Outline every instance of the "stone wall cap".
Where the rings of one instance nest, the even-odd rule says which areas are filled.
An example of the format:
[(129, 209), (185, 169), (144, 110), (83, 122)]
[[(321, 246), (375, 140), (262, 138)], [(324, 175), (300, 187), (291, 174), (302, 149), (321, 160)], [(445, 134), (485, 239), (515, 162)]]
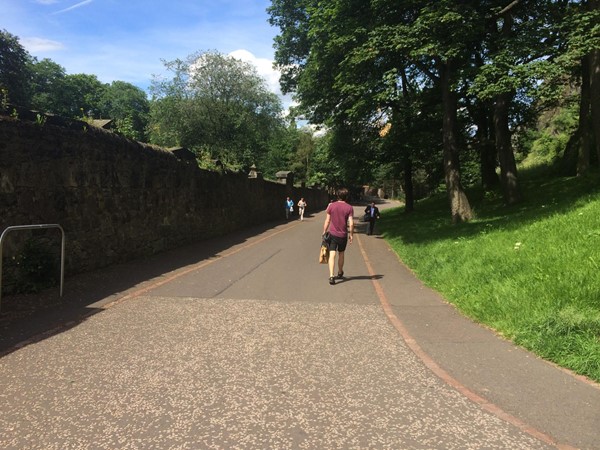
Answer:
[(91, 123), (93, 125), (97, 127), (105, 129), (109, 129), (112, 125), (113, 121), (112, 119), (93, 119)]
[(172, 147), (168, 149), (168, 151), (175, 155), (178, 159), (182, 160), (191, 161), (195, 161), (196, 159), (196, 155), (189, 149), (185, 147)]

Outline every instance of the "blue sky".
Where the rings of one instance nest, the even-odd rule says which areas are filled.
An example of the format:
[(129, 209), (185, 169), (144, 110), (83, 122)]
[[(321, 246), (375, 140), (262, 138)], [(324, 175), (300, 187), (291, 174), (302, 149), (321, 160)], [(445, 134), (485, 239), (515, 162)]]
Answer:
[(166, 74), (161, 60), (183, 59), (195, 52), (213, 50), (232, 55), (253, 64), (274, 92), (279, 93), (278, 74), (272, 70), (273, 38), (279, 31), (267, 23), (269, 0), (12, 0), (0, 0), (0, 27), (17, 36), (28, 52), (39, 59), (48, 58), (64, 67), (68, 74), (95, 74), (101, 82), (108, 83), (117, 80), (128, 82), (146, 90), (153, 76)]

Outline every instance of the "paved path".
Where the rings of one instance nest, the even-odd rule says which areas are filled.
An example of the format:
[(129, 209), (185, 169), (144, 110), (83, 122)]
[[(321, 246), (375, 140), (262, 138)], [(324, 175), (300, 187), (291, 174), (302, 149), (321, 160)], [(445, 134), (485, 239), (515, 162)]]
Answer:
[[(412, 276), (380, 237), (360, 234), (347, 252), (346, 279), (332, 287), (327, 284), (327, 269), (317, 261), (323, 212), (302, 221), (274, 224), (133, 263), (66, 280), (63, 306), (9, 325), (0, 339), (0, 449), (532, 449), (567, 448), (600, 449), (600, 387), (546, 363), (467, 320)], [(62, 326), (42, 335), (38, 334), (61, 322)], [(360, 217), (362, 208), (355, 208), (355, 217)]]

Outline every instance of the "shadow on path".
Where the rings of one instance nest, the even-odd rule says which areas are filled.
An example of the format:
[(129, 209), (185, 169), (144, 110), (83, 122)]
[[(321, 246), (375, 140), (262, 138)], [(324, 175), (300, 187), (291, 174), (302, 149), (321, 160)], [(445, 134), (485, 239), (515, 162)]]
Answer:
[(114, 301), (123, 296), (129, 291), (141, 289), (155, 279), (175, 270), (209, 259), (234, 246), (242, 244), (252, 238), (286, 224), (279, 222), (272, 222), (253, 227), (225, 236), (197, 242), (189, 245), (141, 259), (114, 265), (94, 271), (65, 277), (63, 297), (59, 297), (59, 287), (48, 288), (40, 293), (2, 297), (2, 311), (0, 315), (0, 357), (12, 352), (22, 344), (38, 341), (64, 331), (75, 326), (87, 318), (103, 310), (103, 306)]

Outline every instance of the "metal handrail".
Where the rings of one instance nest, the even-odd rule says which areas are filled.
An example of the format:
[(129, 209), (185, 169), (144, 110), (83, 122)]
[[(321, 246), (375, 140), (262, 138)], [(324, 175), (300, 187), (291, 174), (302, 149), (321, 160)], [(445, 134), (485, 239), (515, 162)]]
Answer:
[(28, 225), (10, 226), (5, 229), (0, 236), (0, 309), (1, 311), (2, 288), (2, 256), (3, 244), (5, 237), (10, 231), (19, 230), (26, 230), (48, 228), (56, 228), (60, 229), (62, 237), (61, 238), (61, 262), (60, 285), (60, 298), (63, 294), (64, 268), (65, 244), (65, 233), (61, 225), (57, 224), (38, 224), (36, 225)]

